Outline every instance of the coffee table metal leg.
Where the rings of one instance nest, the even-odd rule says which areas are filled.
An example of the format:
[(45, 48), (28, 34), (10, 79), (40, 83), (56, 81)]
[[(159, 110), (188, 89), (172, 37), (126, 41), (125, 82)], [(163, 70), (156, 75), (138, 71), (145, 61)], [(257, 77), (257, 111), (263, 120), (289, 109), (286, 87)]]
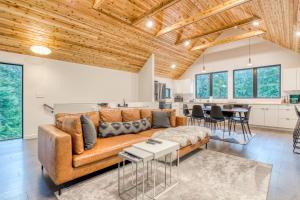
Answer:
[(136, 192), (136, 200), (138, 199), (138, 164), (136, 163), (135, 173), (136, 177), (135, 176), (136, 181), (135, 179), (136, 184), (135, 182)]
[(124, 179), (125, 175), (125, 161), (123, 158), (123, 162), (122, 169), (123, 167), (122, 172), (123, 170), (122, 175), (123, 175), (122, 178), (122, 188), (126, 187), (125, 186), (124, 180), (125, 178)]
[(145, 184), (144, 186), (144, 160), (142, 163), (143, 167), (142, 172), (142, 199), (144, 200)]
[(170, 186), (172, 183), (172, 153), (170, 153)]
[(177, 182), (179, 182), (179, 161), (180, 163), (179, 158), (179, 150), (177, 150)]
[(167, 155), (165, 155), (165, 159), (164, 163), (165, 167), (165, 189), (167, 186)]
[(118, 193), (120, 196), (121, 191), (120, 193), (120, 162), (118, 162)]
[(154, 168), (153, 183), (153, 199), (155, 199), (156, 193), (156, 160), (152, 160), (154, 161)]

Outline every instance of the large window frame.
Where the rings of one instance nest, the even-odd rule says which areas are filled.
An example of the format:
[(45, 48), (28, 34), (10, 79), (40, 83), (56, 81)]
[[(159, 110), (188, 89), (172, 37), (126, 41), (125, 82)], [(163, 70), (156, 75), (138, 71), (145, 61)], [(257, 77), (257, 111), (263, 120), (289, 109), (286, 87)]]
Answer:
[[(278, 65), (271, 65), (255, 67), (251, 68), (247, 68), (237, 69), (233, 70), (233, 82), (232, 80), (233, 86), (233, 98), (236, 99), (280, 99), (281, 97), (281, 64), (276, 64)], [(271, 67), (279, 67), (279, 96), (275, 97), (258, 97), (257, 93), (258, 93), (257, 83), (258, 79), (257, 74), (257, 70), (263, 68), (268, 68)], [(236, 97), (235, 90), (235, 72), (237, 71), (248, 70), (251, 69), (253, 73), (252, 75), (253, 77), (253, 96), (251, 97)]]
[[(213, 96), (213, 75), (216, 74), (223, 73), (227, 73), (227, 92), (226, 90), (227, 95), (226, 98), (220, 98), (214, 97), (214, 99), (228, 99), (228, 80), (229, 78), (228, 73), (229, 75), (228, 71), (219, 71), (215, 72), (207, 73), (195, 74), (195, 98), (198, 99), (209, 99), (209, 97)], [(198, 97), (197, 92), (197, 76), (201, 76), (199, 75), (208, 75), (209, 77), (209, 96), (208, 98), (202, 97)]]

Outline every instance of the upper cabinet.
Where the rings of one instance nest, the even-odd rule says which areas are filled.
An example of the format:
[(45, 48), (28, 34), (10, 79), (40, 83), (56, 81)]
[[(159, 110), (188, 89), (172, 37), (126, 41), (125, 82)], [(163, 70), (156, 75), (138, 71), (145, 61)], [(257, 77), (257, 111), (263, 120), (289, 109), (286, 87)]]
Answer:
[(282, 79), (283, 77), (283, 90), (286, 91), (296, 90), (300, 90), (300, 68), (292, 68), (288, 69), (284, 69), (283, 72)]

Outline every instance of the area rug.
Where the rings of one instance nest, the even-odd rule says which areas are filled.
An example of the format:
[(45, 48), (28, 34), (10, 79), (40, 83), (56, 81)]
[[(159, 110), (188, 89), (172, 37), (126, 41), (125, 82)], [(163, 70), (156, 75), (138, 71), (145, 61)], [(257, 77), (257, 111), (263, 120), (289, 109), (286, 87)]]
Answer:
[(223, 136), (223, 131), (221, 130), (215, 130), (217, 131), (212, 131), (210, 138), (210, 139), (222, 141), (232, 143), (244, 145), (248, 144), (251, 140), (252, 139), (254, 138), (256, 134), (254, 133), (252, 133), (252, 136), (248, 134), (249, 135), (245, 135), (246, 139), (245, 141), (243, 134), (241, 133), (243, 132), (232, 132), (231, 131), (230, 136), (228, 131), (225, 131), (224, 135), (224, 139)]
[[(272, 169), (271, 165), (230, 155), (208, 150), (201, 150), (186, 158), (181, 162), (180, 169), (180, 183), (171, 190), (159, 197), (162, 200), (249, 200), (266, 200), (267, 196)], [(113, 170), (109, 172), (79, 183), (63, 190), (59, 197), (56, 193), (57, 200), (121, 200), (118, 195), (117, 170)], [(129, 200), (135, 199), (134, 195), (122, 196), (122, 199)]]

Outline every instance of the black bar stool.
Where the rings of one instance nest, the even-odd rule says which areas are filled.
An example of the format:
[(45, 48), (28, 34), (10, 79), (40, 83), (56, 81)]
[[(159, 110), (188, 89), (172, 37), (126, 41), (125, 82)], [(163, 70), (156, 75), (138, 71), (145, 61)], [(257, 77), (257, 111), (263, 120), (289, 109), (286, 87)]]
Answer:
[(298, 119), (295, 127), (293, 133), (293, 152), (299, 154), (300, 154), (300, 152), (296, 152), (296, 149), (300, 149), (300, 146), (298, 146), (300, 143), (300, 112), (296, 106), (295, 105), (295, 110), (298, 117)]

